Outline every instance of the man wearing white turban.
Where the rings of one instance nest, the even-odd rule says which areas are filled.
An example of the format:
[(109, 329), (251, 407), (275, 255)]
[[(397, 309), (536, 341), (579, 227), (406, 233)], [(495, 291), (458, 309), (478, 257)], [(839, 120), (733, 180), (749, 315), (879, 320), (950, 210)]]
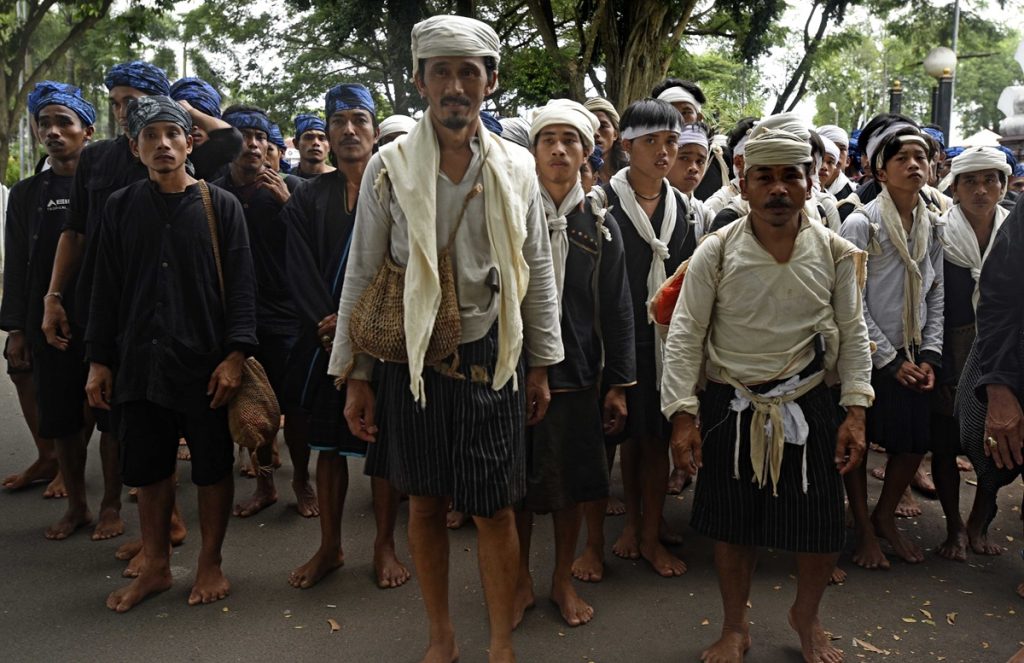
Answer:
[[(741, 189), (751, 213), (705, 238), (691, 257), (669, 327), (661, 392), (662, 411), (672, 422), (671, 448), (676, 465), (699, 473), (690, 526), (716, 540), (714, 558), (725, 612), (721, 636), (700, 658), (705, 661), (741, 661), (750, 644), (748, 603), (758, 546), (794, 551), (797, 557), (797, 595), (788, 618), (800, 637), (804, 661), (842, 660), (818, 620), (819, 603), (846, 537), (842, 476), (860, 464), (865, 450), (865, 409), (871, 405), (870, 352), (858, 283), (867, 255), (805, 215), (804, 203), (811, 190), (811, 156), (808, 141), (785, 130), (754, 128), (746, 146)], [(844, 420), (825, 381), (842, 383), (839, 403), (848, 410)]]
[[(551, 580), (551, 600), (557, 604), (565, 622), (574, 627), (591, 621), (595, 610), (577, 594), (573, 585), (573, 560), (580, 529), (583, 503), (599, 503), (602, 516), (608, 492), (608, 471), (603, 432), (621, 432), (626, 420), (626, 389), (636, 381), (633, 348), (633, 317), (621, 231), (606, 211), (587, 202), (578, 172), (593, 148), (597, 117), (575, 101), (554, 99), (535, 113), (529, 132), (551, 243), (556, 285), (559, 298), (565, 360), (548, 369), (552, 399), (545, 419), (527, 431), (527, 493), (517, 518), (521, 556), (516, 606), (516, 622), (535, 599), (529, 565), (530, 540), (535, 512), (554, 515), (555, 565)], [(602, 381), (609, 391), (601, 397)]]
[[(455, 661), (459, 655), (448, 605), (449, 547), (445, 519), (450, 498), (453, 510), (473, 516), (478, 532), (479, 564), (490, 621), (490, 661), (512, 661), (513, 603), (519, 551), (513, 508), (526, 491), (524, 428), (544, 418), (550, 397), (546, 367), (562, 362), (563, 354), (549, 238), (531, 153), (492, 136), (480, 121), (481, 104), (498, 87), (498, 36), (490, 26), (470, 18), (440, 15), (416, 24), (411, 35), (416, 87), (429, 106), (423, 117), (402, 140), (389, 144), (371, 159), (364, 174), (328, 373), (347, 384), (345, 415), (353, 435), (370, 442), (366, 472), (387, 479), (410, 498), (409, 539), (430, 627), (427, 661)], [(404, 361), (376, 362), (371, 348), (354, 347), (350, 332), (357, 303), (382, 291), (374, 282), (396, 285), (388, 273), (401, 272), (401, 316), (398, 322), (381, 310), (383, 333), (404, 340)], [(460, 339), (456, 351), (443, 359), (427, 358), (430, 350), (453, 338)], [(440, 323), (442, 310), (456, 314)], [(377, 384), (371, 387), (375, 364)]]

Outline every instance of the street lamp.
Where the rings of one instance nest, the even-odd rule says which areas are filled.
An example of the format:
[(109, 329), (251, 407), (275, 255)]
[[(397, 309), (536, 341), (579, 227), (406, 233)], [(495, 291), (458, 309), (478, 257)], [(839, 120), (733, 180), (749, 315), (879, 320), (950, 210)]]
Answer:
[(929, 52), (923, 62), (926, 73), (937, 80), (937, 86), (933, 92), (932, 122), (940, 126), (948, 141), (950, 133), (953, 79), (957, 63), (956, 53), (952, 49), (945, 47), (936, 47)]
[(901, 82), (898, 80), (894, 80), (889, 91), (889, 112), (892, 114), (897, 114), (901, 112), (902, 98), (903, 91)]
[(835, 101), (828, 102), (828, 106), (834, 113), (834, 124), (838, 126), (839, 124), (839, 113), (837, 105)]

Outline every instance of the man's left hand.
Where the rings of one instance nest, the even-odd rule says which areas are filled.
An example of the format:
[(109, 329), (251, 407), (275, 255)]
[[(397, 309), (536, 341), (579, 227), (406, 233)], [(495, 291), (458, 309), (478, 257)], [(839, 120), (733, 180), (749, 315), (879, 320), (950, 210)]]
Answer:
[(228, 403), (237, 391), (241, 384), (242, 368), (245, 358), (241, 352), (236, 351), (229, 354), (217, 367), (211, 376), (208, 384), (207, 395), (212, 397), (210, 405), (211, 409), (216, 409)]
[(324, 318), (318, 323), (317, 336), (320, 343), (325, 352), (330, 353), (333, 348), (334, 339), (336, 334), (337, 314), (333, 313)]
[(622, 387), (612, 387), (608, 392), (605, 397), (603, 405), (603, 430), (606, 435), (615, 435), (622, 432), (626, 423), (628, 413), (625, 392)]
[(548, 380), (547, 367), (536, 367), (528, 369), (526, 379), (526, 389), (527, 425), (532, 426), (540, 422), (546, 414), (551, 398)]
[(290, 197), (290, 193), (284, 180), (279, 174), (269, 169), (264, 169), (257, 177), (256, 182), (258, 188), (264, 188), (268, 190), (280, 204), (286, 203)]
[(864, 407), (850, 406), (847, 410), (847, 416), (838, 431), (835, 453), (835, 465), (840, 474), (844, 475), (861, 465), (866, 449), (865, 422), (866, 417)]
[(933, 390), (936, 382), (936, 377), (934, 369), (928, 362), (921, 362), (917, 365), (921, 372), (925, 374), (925, 380), (917, 386), (919, 391), (924, 392), (929, 392)]

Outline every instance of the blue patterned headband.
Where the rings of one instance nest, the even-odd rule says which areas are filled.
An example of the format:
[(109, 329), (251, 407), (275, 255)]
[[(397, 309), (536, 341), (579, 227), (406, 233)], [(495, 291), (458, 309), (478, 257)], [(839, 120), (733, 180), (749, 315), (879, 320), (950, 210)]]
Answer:
[(38, 119), (38, 113), (44, 107), (50, 105), (62, 105), (73, 111), (81, 120), (86, 127), (95, 124), (96, 113), (94, 107), (82, 97), (81, 90), (73, 85), (52, 81), (42, 81), (36, 85), (32, 92), (28, 96), (28, 109), (31, 115)]
[(265, 113), (257, 111), (243, 111), (239, 110), (228, 113), (223, 116), (223, 120), (232, 126), (238, 129), (248, 128), (263, 131), (269, 138), (272, 125), (268, 117)]
[(171, 87), (169, 96), (176, 101), (186, 101), (192, 106), (203, 113), (218, 118), (222, 117), (220, 107), (222, 99), (218, 91), (205, 81), (195, 77), (188, 77), (177, 80)]
[[(376, 113), (375, 104), (368, 89), (362, 85), (356, 84), (339, 84), (330, 89), (327, 93), (325, 99), (325, 117), (330, 118), (335, 112), (347, 110), (361, 109), (366, 111), (373, 117)], [(295, 122), (298, 124), (298, 117)]]
[(168, 96), (170, 92), (170, 85), (165, 72), (161, 69), (149, 63), (140, 60), (116, 65), (110, 69), (105, 78), (105, 84), (108, 90), (118, 86), (126, 86), (134, 88), (150, 95), (163, 95)]
[(296, 131), (295, 136), (300, 137), (308, 131), (317, 131), (326, 132), (326, 126), (324, 120), (314, 115), (308, 114), (301, 114), (295, 117), (294, 122)]

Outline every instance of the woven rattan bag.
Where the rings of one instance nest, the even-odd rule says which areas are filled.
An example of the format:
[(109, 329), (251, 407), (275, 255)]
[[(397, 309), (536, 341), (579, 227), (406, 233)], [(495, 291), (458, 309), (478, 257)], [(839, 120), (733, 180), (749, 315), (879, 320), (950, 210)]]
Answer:
[[(404, 296), (405, 268), (397, 264), (391, 257), (389, 240), (382, 265), (353, 308), (349, 331), (354, 348), (381, 360), (396, 363), (408, 363), (404, 318)], [(455, 354), (461, 341), (461, 322), (451, 253), (457, 231), (463, 219), (470, 200), (482, 191), (479, 181), (482, 175), (482, 163), (474, 185), (467, 194), (446, 246), (438, 254), (438, 274), (441, 290), (441, 299), (424, 360), (425, 366), (435, 366)], [(389, 213), (388, 220), (389, 238), (393, 221)]]
[[(258, 466), (255, 457), (256, 449), (271, 444), (279, 429), (281, 414), (279, 405), (263, 366), (253, 357), (248, 357), (243, 364), (240, 387), (228, 404), (228, 423), (233, 440), (241, 447), (252, 452), (254, 467)], [(200, 180), (199, 184), (210, 231), (221, 296), (226, 307), (226, 297), (216, 219), (207, 182)]]

